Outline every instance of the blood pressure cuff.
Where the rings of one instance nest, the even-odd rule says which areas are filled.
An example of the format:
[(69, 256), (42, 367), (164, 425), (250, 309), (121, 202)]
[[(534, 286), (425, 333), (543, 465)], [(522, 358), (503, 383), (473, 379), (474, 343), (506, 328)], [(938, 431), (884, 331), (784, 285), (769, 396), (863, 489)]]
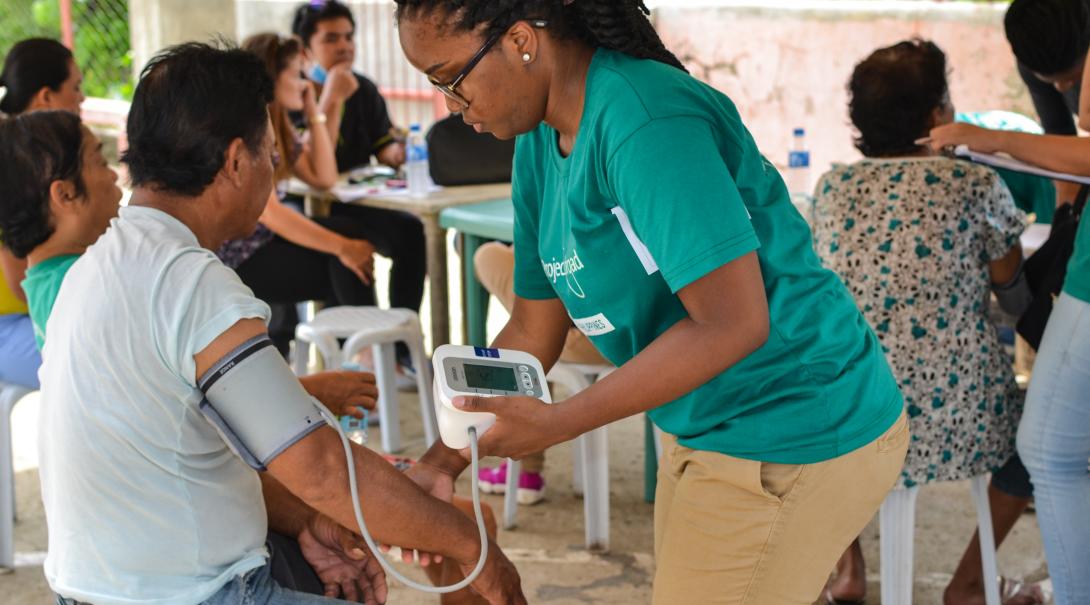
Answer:
[(198, 386), (205, 396), (199, 407), (203, 415), (215, 426), (231, 449), (251, 467), (260, 471), (266, 470), (268, 463), (283, 451), (326, 423), (316, 406), (266, 335), (261, 335), (246, 342), (225, 356), (200, 378)]

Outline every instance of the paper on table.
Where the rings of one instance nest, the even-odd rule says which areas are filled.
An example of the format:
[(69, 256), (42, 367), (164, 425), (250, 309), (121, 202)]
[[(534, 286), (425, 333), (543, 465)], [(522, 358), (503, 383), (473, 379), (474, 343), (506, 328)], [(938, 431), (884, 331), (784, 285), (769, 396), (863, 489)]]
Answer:
[[(402, 197), (409, 197), (410, 194), (407, 187), (397, 188), (391, 188), (384, 186), (377, 186), (373, 184), (362, 183), (360, 184), (351, 184), (337, 185), (330, 190), (331, 194), (341, 201), (350, 201), (360, 199), (364, 197), (389, 197), (393, 198)], [(436, 185), (431, 185), (428, 190), (428, 193), (439, 191), (443, 188)]]
[(1052, 179), (1086, 184), (1090, 184), (1090, 176), (1075, 175), (1047, 170), (1042, 168), (1013, 158), (1005, 155), (986, 154), (973, 151), (965, 145), (960, 145), (955, 148), (955, 155), (978, 163), (1044, 177)]

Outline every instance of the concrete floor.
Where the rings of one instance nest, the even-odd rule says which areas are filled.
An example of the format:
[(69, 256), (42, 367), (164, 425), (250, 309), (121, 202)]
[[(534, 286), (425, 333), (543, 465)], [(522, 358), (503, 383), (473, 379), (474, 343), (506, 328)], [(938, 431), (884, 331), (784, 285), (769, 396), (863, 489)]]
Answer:
[[(546, 472), (550, 498), (538, 506), (520, 508), (518, 529), (500, 532), (500, 544), (519, 568), (529, 602), (560, 605), (589, 603), (628, 604), (649, 602), (653, 572), (652, 506), (643, 501), (643, 425), (640, 419), (629, 419), (610, 427), (612, 542), (609, 554), (588, 554), (583, 548), (582, 502), (571, 490), (571, 446), (566, 444), (550, 450)], [(0, 603), (46, 605), (52, 603), (40, 566), (47, 541), (36, 470), (37, 402), (33, 395), (16, 407), (14, 418), (15, 453), (19, 518), (15, 529), (19, 563), (14, 573), (0, 576)], [(942, 590), (976, 524), (967, 482), (932, 486), (922, 490), (918, 505), (916, 543), (915, 603), (940, 603)], [(1036, 523), (1032, 515), (1024, 516), (1000, 551), (1000, 567), (1005, 576), (1040, 578), (1046, 575)], [(424, 448), (415, 394), (401, 397), (402, 427), (408, 443), (406, 454), (418, 455)], [(864, 545), (871, 567), (868, 604), (880, 603), (877, 580), (878, 545), (875, 521), (864, 535)], [(401, 586), (393, 586), (389, 602), (401, 604), (436, 603), (434, 598), (415, 593)], [(484, 497), (498, 512), (503, 507), (499, 496)], [(458, 492), (467, 494), (468, 484), (463, 481)]]

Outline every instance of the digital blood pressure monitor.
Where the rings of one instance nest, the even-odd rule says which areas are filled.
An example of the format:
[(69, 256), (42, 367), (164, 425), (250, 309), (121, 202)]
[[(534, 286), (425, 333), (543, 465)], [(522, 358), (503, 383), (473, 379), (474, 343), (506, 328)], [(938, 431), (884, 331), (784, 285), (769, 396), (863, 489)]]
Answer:
[(432, 360), (435, 379), (435, 406), (440, 435), (444, 444), (453, 449), (463, 449), (470, 445), (469, 428), (475, 428), (478, 437), (495, 423), (496, 415), (485, 412), (465, 412), (454, 407), (451, 400), (458, 396), (530, 396), (551, 404), (551, 398), (541, 363), (531, 354), (519, 351), (443, 344), (434, 351)]

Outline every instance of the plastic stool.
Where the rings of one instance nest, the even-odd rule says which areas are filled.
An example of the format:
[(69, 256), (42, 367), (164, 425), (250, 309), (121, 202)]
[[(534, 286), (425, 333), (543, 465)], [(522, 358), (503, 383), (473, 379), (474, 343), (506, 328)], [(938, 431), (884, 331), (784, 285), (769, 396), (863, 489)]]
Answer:
[(11, 414), (15, 404), (32, 391), (21, 386), (0, 382), (0, 569), (12, 569), (14, 565), (14, 526), (15, 512), (14, 467), (12, 444)]
[[(429, 447), (437, 438), (437, 427), (433, 402), (430, 364), (424, 355), (423, 336), (417, 313), (407, 309), (382, 310), (376, 307), (353, 307), (341, 306), (318, 311), (313, 320), (299, 324), (296, 329), (296, 344), (310, 343), (315, 345), (327, 369), (339, 368), (366, 347), (371, 346), (374, 356), (376, 380), (379, 392), (378, 402), (382, 447), (388, 453), (401, 452), (402, 444), (399, 423), (398, 391), (395, 373), (395, 343), (404, 341), (408, 346), (415, 369), (426, 443)], [(300, 376), (307, 374), (307, 355), (297, 354), (295, 358), (295, 373)], [(341, 338), (346, 340), (343, 349), (338, 342)]]
[[(605, 551), (609, 550), (610, 523), (608, 442), (607, 427), (603, 426), (579, 436), (576, 440), (573, 457), (573, 489), (584, 496), (585, 543), (588, 550)], [(548, 375), (548, 381), (564, 386), (569, 393), (573, 394), (583, 390), (616, 369), (612, 366), (571, 364), (562, 362), (555, 365)], [(517, 525), (517, 494), (520, 465), (518, 461), (508, 459), (504, 505), (504, 529), (511, 529)]]
[[(895, 489), (888, 494), (880, 509), (881, 601), (883, 605), (911, 605), (913, 601), (913, 568), (915, 507), (919, 486), (905, 489)], [(987, 491), (989, 475), (982, 475), (971, 479), (971, 489), (976, 508), (980, 542), (986, 605), (1000, 605), (997, 564), (990, 507)]]

